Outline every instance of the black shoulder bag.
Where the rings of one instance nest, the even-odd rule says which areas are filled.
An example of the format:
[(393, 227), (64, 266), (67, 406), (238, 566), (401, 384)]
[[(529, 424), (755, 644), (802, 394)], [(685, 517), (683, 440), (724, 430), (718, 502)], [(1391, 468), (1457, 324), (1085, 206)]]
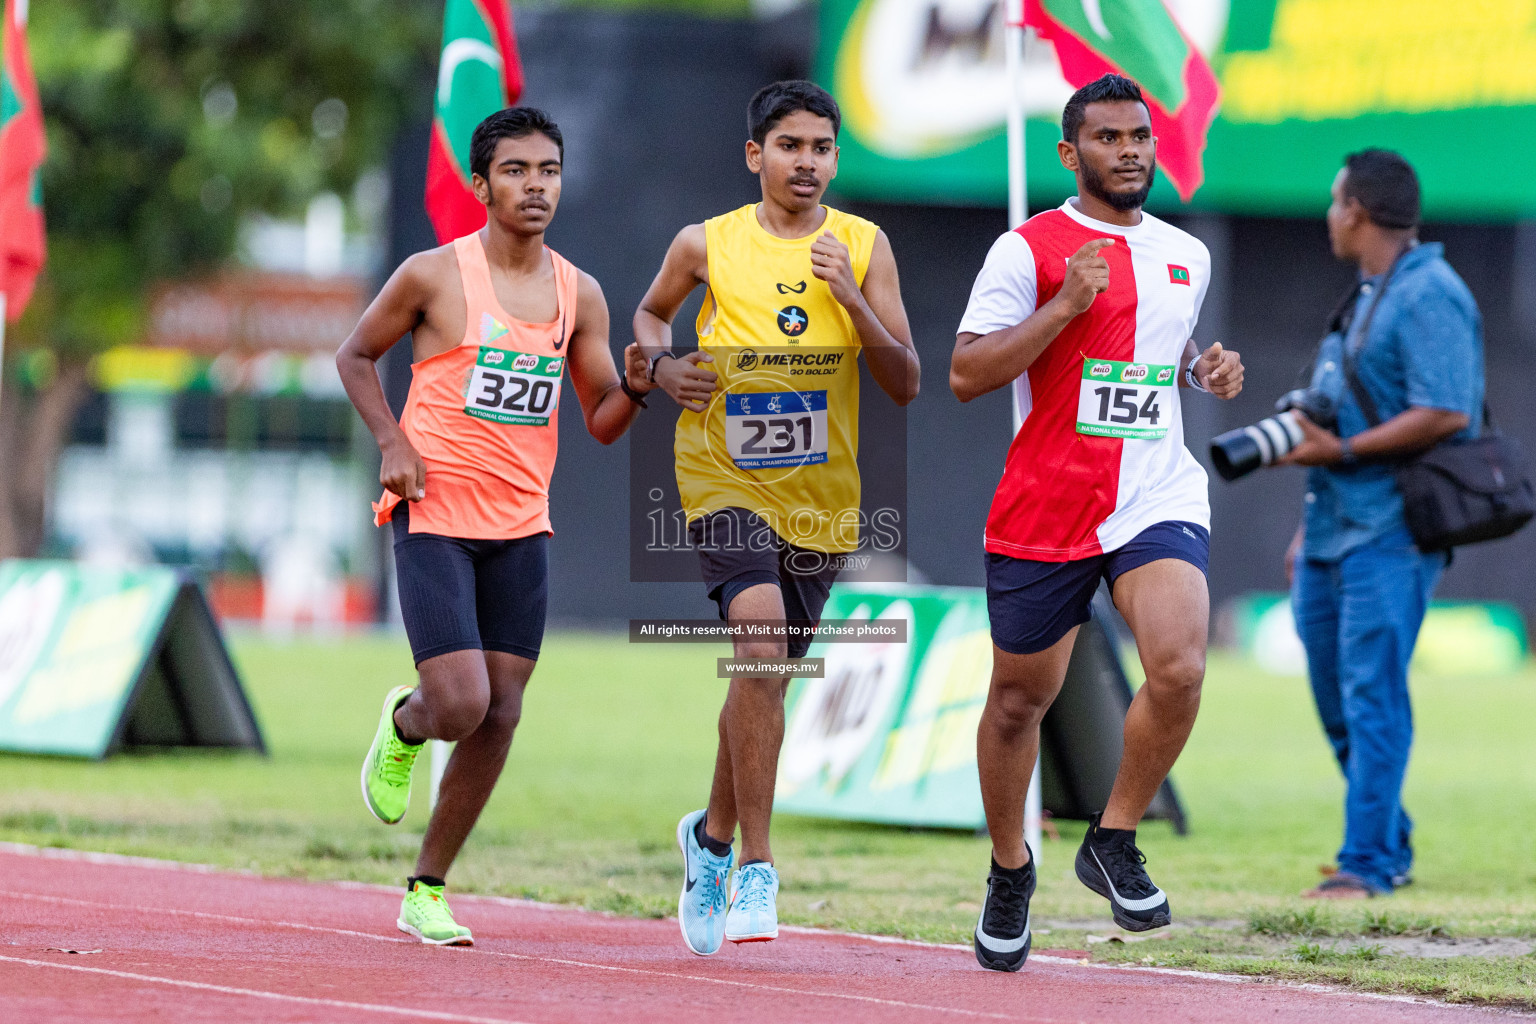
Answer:
[[(1425, 452), (1400, 459), (1395, 474), (1403, 497), (1407, 527), (1420, 551), (1433, 552), (1504, 537), (1521, 529), (1536, 513), (1536, 498), (1523, 449), (1516, 440), (1494, 429), (1486, 399), (1483, 406), (1483, 428), (1476, 438), (1443, 440)], [(1354, 370), (1357, 351), (1352, 349), (1345, 331), (1342, 364), (1345, 381), (1372, 427), (1382, 423), (1376, 404)], [(1356, 349), (1368, 343), (1370, 324), (1398, 264), (1394, 262), (1370, 307)]]

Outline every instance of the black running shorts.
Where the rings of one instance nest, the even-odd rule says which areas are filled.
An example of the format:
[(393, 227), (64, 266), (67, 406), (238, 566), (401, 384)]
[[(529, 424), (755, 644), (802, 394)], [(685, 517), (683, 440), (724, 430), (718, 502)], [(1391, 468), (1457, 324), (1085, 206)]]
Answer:
[[(703, 578), (711, 600), (717, 603), (721, 619), (727, 619), (731, 602), (746, 589), (759, 584), (774, 584), (781, 589), (787, 623), (818, 624), (832, 585), (838, 573), (840, 556), (798, 547), (781, 539), (761, 517), (740, 507), (729, 507), (695, 519), (689, 525), (689, 537), (699, 556)], [(790, 637), (786, 654), (793, 658), (803, 657), (811, 644), (810, 637)]]
[(471, 649), (502, 652), (537, 660), (546, 620), (548, 571), (547, 558), (548, 534), (542, 533), (510, 540), (459, 539), (433, 534), (409, 532), (409, 504), (403, 501), (394, 508), (392, 517), (397, 586), (404, 624), (416, 664), (450, 652)]
[(1102, 577), (1112, 588), (1120, 575), (1153, 561), (1169, 558), (1186, 561), (1207, 573), (1209, 554), (1209, 531), (1194, 523), (1164, 521), (1148, 527), (1119, 549), (1087, 558), (1060, 562), (1031, 561), (988, 552), (986, 574), (987, 601), (993, 642), (1005, 652), (1030, 655), (1050, 648), (1076, 626), (1088, 621), (1090, 604)]

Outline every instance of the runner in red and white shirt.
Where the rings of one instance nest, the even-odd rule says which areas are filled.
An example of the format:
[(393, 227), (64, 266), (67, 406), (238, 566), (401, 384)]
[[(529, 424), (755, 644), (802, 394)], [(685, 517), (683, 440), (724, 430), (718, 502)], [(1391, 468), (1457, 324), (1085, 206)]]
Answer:
[(1079, 195), (1002, 236), (989, 253), (959, 328), (950, 384), (962, 402), (1011, 384), (1024, 420), (1011, 445), (984, 532), (994, 669), (977, 739), (981, 789), (994, 851), (988, 890), (973, 942), (979, 962), (992, 970), (1018, 970), (1029, 951), (1028, 903), (1036, 885), (1032, 859), (1023, 837), (1023, 803), (1038, 751), (1040, 722), (1064, 681), (1073, 644), (1101, 577), (1134, 634), (1147, 678), (1127, 713), (1123, 759), (1106, 809), (1090, 823), (1075, 864), (1080, 881), (1109, 900), (1116, 923), (1136, 932), (1170, 924), (1168, 900), (1148, 878), (1134, 831), (1189, 736), (1198, 707), (1207, 644), (1209, 523), (1206, 474), (1183, 445), (1180, 390), (1196, 389), (1230, 399), (1242, 389), (1240, 357), (1216, 344), (1199, 354), (1191, 338), (1210, 277), (1210, 255), (1198, 239), (1141, 211), (1155, 172), (1156, 141), (1139, 87), (1127, 78), (1109, 74), (1077, 91), (1064, 109), (1060, 159), (1076, 176)]

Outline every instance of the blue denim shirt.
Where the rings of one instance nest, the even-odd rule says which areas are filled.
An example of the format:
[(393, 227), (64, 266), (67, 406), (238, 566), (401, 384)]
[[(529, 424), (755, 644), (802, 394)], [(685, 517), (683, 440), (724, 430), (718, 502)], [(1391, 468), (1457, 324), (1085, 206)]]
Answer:
[[(1452, 410), (1467, 414), (1470, 424), (1459, 436), (1475, 436), (1479, 432), (1484, 392), (1484, 361), (1481, 317), (1469, 289), (1443, 257), (1443, 246), (1437, 243), (1420, 244), (1405, 254), (1381, 298), (1366, 339), (1359, 338), (1384, 275), (1366, 279), (1356, 305), (1348, 341), (1355, 354), (1356, 374), (1376, 404), (1382, 422), (1416, 406)], [(1309, 469), (1304, 522), (1304, 557), (1315, 561), (1336, 562), (1355, 549), (1405, 527), (1402, 499), (1391, 464), (1363, 463), (1354, 467), (1322, 466)], [(1323, 339), (1311, 383), (1337, 400), (1339, 436), (1351, 437), (1371, 426), (1344, 380), (1342, 369), (1344, 335), (1335, 331)]]

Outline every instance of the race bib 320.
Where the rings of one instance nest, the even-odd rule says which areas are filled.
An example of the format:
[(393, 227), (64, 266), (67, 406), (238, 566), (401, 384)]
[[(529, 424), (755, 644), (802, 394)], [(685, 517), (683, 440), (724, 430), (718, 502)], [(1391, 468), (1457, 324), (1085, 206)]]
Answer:
[(560, 356), (544, 356), (482, 346), (466, 390), (464, 412), (470, 416), (498, 423), (516, 425), (547, 426), (558, 401), (564, 358)]

